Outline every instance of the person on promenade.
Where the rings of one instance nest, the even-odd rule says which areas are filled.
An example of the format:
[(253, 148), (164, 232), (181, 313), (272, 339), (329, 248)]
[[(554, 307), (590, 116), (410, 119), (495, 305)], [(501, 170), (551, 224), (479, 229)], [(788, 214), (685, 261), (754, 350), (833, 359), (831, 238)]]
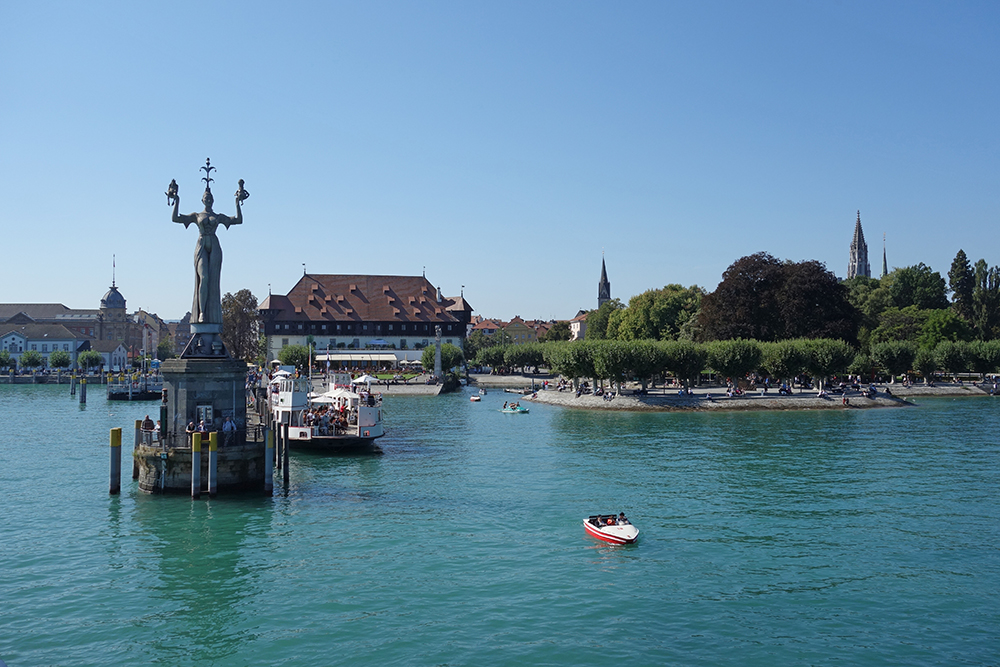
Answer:
[(155, 424), (147, 413), (142, 423), (142, 430), (147, 431), (153, 431)]

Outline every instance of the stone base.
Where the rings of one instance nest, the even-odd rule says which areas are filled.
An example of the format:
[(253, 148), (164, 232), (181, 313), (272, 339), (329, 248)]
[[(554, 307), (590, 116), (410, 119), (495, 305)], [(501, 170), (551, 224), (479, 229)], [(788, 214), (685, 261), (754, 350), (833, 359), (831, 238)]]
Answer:
[(206, 430), (222, 432), (225, 417), (232, 418), (239, 432), (245, 435), (246, 421), (246, 363), (227, 358), (218, 360), (202, 359), (171, 359), (163, 362), (161, 368), (167, 400), (166, 422), (161, 426), (167, 448), (189, 448), (186, 430), (189, 423), (197, 424), (204, 417), (206, 421)]
[[(163, 449), (158, 446), (140, 445), (133, 454), (139, 468), (138, 488), (144, 492), (154, 494), (191, 494), (192, 449)], [(265, 444), (261, 442), (249, 442), (242, 445), (220, 446), (217, 451), (218, 493), (230, 493), (240, 491), (264, 491)], [(208, 493), (208, 468), (209, 452), (207, 441), (201, 451), (201, 474), (202, 492)]]

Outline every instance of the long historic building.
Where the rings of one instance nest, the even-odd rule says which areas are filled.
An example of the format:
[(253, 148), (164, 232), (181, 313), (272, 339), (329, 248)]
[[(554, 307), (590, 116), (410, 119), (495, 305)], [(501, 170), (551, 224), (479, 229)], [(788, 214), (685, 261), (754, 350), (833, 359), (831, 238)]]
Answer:
[(317, 349), (359, 349), (372, 348), (419, 349), (434, 343), (437, 326), (441, 329), (442, 342), (462, 346), (473, 310), (464, 297), (446, 297), (423, 276), (345, 275), (305, 274), (287, 295), (269, 295), (259, 306), (262, 333), (267, 337), (267, 359), (275, 359), (282, 348), (294, 344), (305, 345), (311, 340)]

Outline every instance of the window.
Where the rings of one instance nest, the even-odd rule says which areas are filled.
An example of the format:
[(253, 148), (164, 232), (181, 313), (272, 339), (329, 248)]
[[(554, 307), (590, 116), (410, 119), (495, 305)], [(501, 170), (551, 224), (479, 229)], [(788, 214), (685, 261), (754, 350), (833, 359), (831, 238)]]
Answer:
[(32, 350), (37, 350), (37, 346), (36, 344), (32, 344), (31, 347)]
[(368, 325), (366, 322), (363, 326), (363, 330), (366, 331), (367, 331), (368, 327)]
[(69, 345), (67, 344), (63, 344), (63, 350), (65, 351), (69, 351)]
[(336, 329), (338, 331), (342, 330), (341, 329), (341, 325), (339, 324), (337, 324)]
[(406, 331), (406, 324), (402, 324), (401, 327), (401, 329), (402, 331)]
[(48, 345), (46, 344), (42, 344), (42, 352), (47, 352), (48, 350)]
[(282, 346), (283, 348), (288, 346), (289, 344), (289, 339), (287, 338), (282, 338)]
[(394, 324), (389, 324), (388, 326), (388, 330), (391, 331), (393, 331)]
[(321, 325), (321, 331), (326, 331), (327, 326), (325, 325), (327, 324), (325, 324)]

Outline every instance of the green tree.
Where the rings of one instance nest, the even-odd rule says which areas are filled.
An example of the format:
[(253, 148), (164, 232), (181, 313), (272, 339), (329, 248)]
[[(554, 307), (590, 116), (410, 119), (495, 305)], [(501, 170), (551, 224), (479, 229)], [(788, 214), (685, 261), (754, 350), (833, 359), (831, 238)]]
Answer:
[(755, 340), (734, 339), (714, 341), (707, 346), (707, 364), (717, 372), (731, 379), (734, 384), (743, 379), (751, 372), (759, 368), (762, 357), (762, 350), (760, 344)]
[[(456, 367), (461, 365), (463, 358), (462, 350), (453, 344), (443, 343), (441, 346), (441, 354), (442, 372), (445, 373)], [(424, 350), (422, 354), (421, 361), (424, 369), (432, 372), (435, 366), (436, 345), (429, 345)]]
[(784, 340), (762, 344), (762, 365), (774, 378), (787, 383), (789, 387), (793, 386), (793, 377), (803, 371), (805, 366), (806, 355), (803, 340)]
[(609, 320), (613, 312), (624, 309), (620, 300), (616, 298), (603, 303), (599, 308), (588, 312), (587, 317), (587, 326), (585, 336), (586, 340), (599, 340), (608, 338), (608, 332)]
[(630, 361), (628, 353), (628, 346), (623, 341), (611, 340), (602, 340), (594, 343), (593, 350), (594, 373), (596, 377), (602, 380), (607, 379), (618, 385), (625, 380), (630, 368)]
[(848, 373), (860, 376), (864, 379), (870, 378), (873, 371), (874, 363), (871, 357), (863, 352), (857, 352), (847, 370)]
[(989, 268), (984, 260), (980, 259), (976, 262), (974, 272), (975, 276), (972, 294), (972, 321), (977, 337), (981, 340), (989, 340), (1000, 337), (1000, 268), (996, 267)]
[(674, 374), (681, 382), (684, 387), (689, 387), (694, 380), (698, 378), (705, 367), (707, 354), (705, 347), (688, 340), (664, 342), (661, 346), (665, 353), (664, 368)]
[(805, 370), (818, 381), (819, 391), (823, 390), (827, 378), (833, 375), (845, 372), (854, 359), (855, 351), (850, 345), (843, 341), (830, 339), (812, 339), (804, 342), (805, 360)]
[(642, 340), (625, 343), (629, 346), (629, 367), (634, 377), (640, 381), (642, 390), (646, 390), (649, 382), (654, 376), (663, 372), (668, 358), (665, 346), (661, 342), (650, 340)]
[(539, 340), (541, 342), (568, 341), (571, 336), (571, 332), (569, 322), (565, 321), (558, 321), (551, 326)]
[(969, 364), (974, 371), (981, 374), (981, 378), (985, 380), (985, 375), (996, 372), (1000, 367), (1000, 340), (992, 340), (990, 341), (975, 341), (969, 344), (967, 351)]
[(504, 365), (511, 368), (521, 368), (526, 370), (529, 367), (534, 367), (535, 369), (543, 363), (544, 359), (541, 344), (537, 343), (529, 343), (520, 345), (509, 345), (504, 348)]
[(294, 366), (301, 371), (308, 370), (309, 367), (313, 360), (309, 348), (303, 345), (288, 345), (280, 350), (278, 357), (279, 361), (284, 365), (290, 365)]
[(56, 350), (49, 354), (48, 363), (51, 368), (64, 369), (69, 367), (72, 361), (68, 352), (61, 350)]
[(896, 376), (907, 372), (913, 367), (913, 363), (916, 353), (916, 348), (910, 341), (886, 341), (871, 346), (871, 358), (874, 363), (886, 369), (892, 377), (893, 383)]
[(594, 359), (595, 341), (577, 341), (550, 343), (546, 344), (543, 351), (546, 362), (550, 367), (552, 371), (572, 380), (575, 389), (580, 378), (596, 378)]
[(887, 309), (879, 316), (879, 324), (871, 334), (869, 340), (870, 346), (881, 342), (893, 340), (916, 340), (928, 317), (930, 311), (922, 310), (916, 306), (909, 306), (903, 309), (892, 307)]
[[(479, 350), (475, 359), (474, 363), (481, 366), (487, 366), (494, 369), (503, 368), (505, 364), (506, 349), (511, 346), (502, 345), (497, 346), (488, 346)], [(433, 368), (433, 356), (431, 359), (431, 368)]]
[(156, 358), (162, 361), (176, 357), (175, 350), (176, 348), (175, 343), (172, 337), (167, 336), (159, 341), (156, 351)]
[(685, 288), (677, 284), (670, 284), (661, 289), (649, 290), (630, 299), (627, 308), (615, 311), (611, 316), (608, 329), (614, 331), (614, 337), (620, 340), (677, 340), (684, 325), (697, 316), (705, 290), (697, 286)]
[(914, 360), (914, 368), (923, 376), (925, 383), (930, 384), (933, 380), (933, 376), (938, 367), (938, 363), (933, 350), (929, 350), (921, 347), (917, 351)]
[(78, 366), (85, 371), (103, 366), (104, 360), (101, 354), (95, 350), (87, 350), (78, 354), (77, 362)]
[(973, 333), (966, 321), (948, 309), (924, 311), (927, 316), (920, 330), (917, 340), (918, 344), (929, 349), (935, 349), (938, 343), (944, 340), (957, 341), (968, 341), (973, 339)]
[(16, 362), (7, 350), (0, 350), (0, 368), (7, 369), (16, 366)]
[(22, 368), (33, 369), (39, 368), (44, 365), (44, 360), (40, 353), (34, 350), (30, 350), (23, 352), (20, 356), (19, 363)]
[(892, 284), (890, 289), (895, 307), (901, 309), (912, 305), (924, 310), (948, 308), (945, 279), (938, 273), (922, 263), (894, 270)]
[(952, 306), (957, 314), (968, 321), (972, 321), (973, 307), (973, 290), (975, 282), (975, 274), (964, 251), (960, 249), (954, 259), (949, 272), (949, 286), (952, 292)]
[(830, 338), (855, 341), (861, 316), (848, 300), (848, 289), (820, 262), (811, 260), (799, 262), (786, 262), (783, 266), (783, 281), (777, 296), (777, 301), (782, 324), (781, 338)]
[(221, 302), (223, 319), (222, 338), (227, 349), (234, 358), (253, 363), (257, 356), (259, 331), (258, 324), (258, 301), (249, 289), (241, 289), (235, 295), (227, 292), (222, 298)]
[(934, 354), (938, 367), (943, 370), (952, 373), (956, 382), (958, 379), (958, 374), (967, 370), (969, 366), (968, 344), (961, 341), (954, 341), (946, 340), (939, 343), (934, 349)]

